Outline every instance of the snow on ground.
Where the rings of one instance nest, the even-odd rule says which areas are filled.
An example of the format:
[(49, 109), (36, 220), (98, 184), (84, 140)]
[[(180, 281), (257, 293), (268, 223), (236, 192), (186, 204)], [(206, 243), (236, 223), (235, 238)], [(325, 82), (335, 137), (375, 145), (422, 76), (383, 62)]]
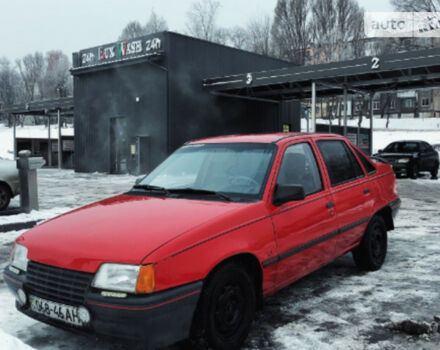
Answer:
[[(249, 350), (285, 350), (295, 348), (303, 350), (388, 350), (400, 349), (417, 350), (439, 350), (440, 334), (416, 337), (390, 331), (386, 326), (390, 322), (411, 319), (430, 323), (435, 315), (440, 315), (440, 217), (439, 213), (440, 197), (440, 180), (432, 180), (424, 177), (417, 180), (398, 179), (398, 187), (402, 201), (402, 207), (396, 221), (396, 230), (389, 232), (389, 251), (386, 262), (381, 270), (369, 273), (361, 272), (356, 268), (349, 254), (280, 291), (266, 300), (264, 308), (258, 314), (245, 348)], [(98, 174), (79, 174), (66, 170), (42, 169), (38, 174), (42, 212), (55, 214), (58, 208), (73, 208), (129, 189), (135, 181), (135, 177)], [(98, 350), (111, 349), (124, 350), (133, 349), (133, 344), (118, 343), (69, 333), (38, 322), (17, 312), (14, 305), (14, 298), (8, 291), (0, 275), (0, 329), (37, 349), (50, 350), (62, 348), (68, 350), (84, 348)], [(6, 266), (12, 240), (24, 231), (0, 233), (0, 269)], [(176, 345), (167, 349), (183, 350), (185, 345)]]
[(23, 342), (16, 338), (6, 333), (0, 329), (0, 348), (4, 350), (32, 350), (33, 348), (23, 343)]
[[(99, 173), (88, 174), (76, 173), (72, 170), (63, 170), (42, 168), (38, 170), (38, 181), (39, 203), (40, 210), (29, 213), (10, 216), (0, 216), (0, 225), (18, 222), (24, 222), (38, 220), (45, 220), (61, 214), (78, 207), (122, 192), (128, 191), (135, 183), (136, 177), (129, 175), (111, 175)], [(11, 202), (10, 207), (19, 207), (19, 197), (15, 197)]]

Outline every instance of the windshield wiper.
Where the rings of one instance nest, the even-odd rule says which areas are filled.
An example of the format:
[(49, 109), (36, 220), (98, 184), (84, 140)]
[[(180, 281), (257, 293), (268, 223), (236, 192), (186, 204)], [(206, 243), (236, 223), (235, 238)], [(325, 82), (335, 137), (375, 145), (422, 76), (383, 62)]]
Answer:
[(210, 195), (215, 196), (226, 201), (232, 201), (232, 199), (228, 196), (223, 193), (209, 190), (198, 189), (190, 188), (171, 188), (173, 189), (168, 189), (168, 192), (172, 193), (181, 194), (191, 194)]
[(152, 191), (161, 192), (167, 194), (168, 192), (168, 190), (167, 189), (163, 187), (144, 184), (137, 184), (132, 187), (135, 189), (142, 189), (148, 191)]

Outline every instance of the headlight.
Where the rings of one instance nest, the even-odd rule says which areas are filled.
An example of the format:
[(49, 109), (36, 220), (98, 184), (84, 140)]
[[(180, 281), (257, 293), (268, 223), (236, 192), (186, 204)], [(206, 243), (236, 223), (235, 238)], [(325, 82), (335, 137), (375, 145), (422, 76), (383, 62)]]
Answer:
[(133, 293), (153, 293), (155, 286), (154, 268), (153, 265), (143, 265), (145, 266), (124, 264), (104, 263), (99, 269), (91, 285), (96, 288), (114, 291)]
[(410, 159), (408, 158), (402, 158), (398, 160), (398, 163), (408, 163)]
[(23, 271), (27, 271), (27, 267), (28, 261), (27, 257), (28, 249), (25, 247), (19, 244), (15, 244), (11, 253), (11, 265)]

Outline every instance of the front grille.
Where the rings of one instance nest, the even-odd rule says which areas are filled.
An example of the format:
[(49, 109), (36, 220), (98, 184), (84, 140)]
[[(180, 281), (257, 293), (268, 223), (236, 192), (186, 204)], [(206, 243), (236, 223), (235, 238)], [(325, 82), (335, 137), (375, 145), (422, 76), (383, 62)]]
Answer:
[(29, 261), (26, 276), (26, 286), (29, 292), (34, 295), (51, 300), (73, 305), (78, 305), (83, 304), (85, 295), (92, 281), (94, 274), (64, 269)]

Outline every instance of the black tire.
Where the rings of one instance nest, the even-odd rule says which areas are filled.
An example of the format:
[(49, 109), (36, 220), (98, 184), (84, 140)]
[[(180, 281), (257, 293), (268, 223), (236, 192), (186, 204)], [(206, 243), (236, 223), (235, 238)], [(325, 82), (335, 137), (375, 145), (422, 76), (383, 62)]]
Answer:
[(0, 211), (5, 210), (8, 206), (10, 202), (11, 196), (11, 192), (8, 186), (4, 184), (0, 184)]
[(192, 338), (196, 343), (198, 348), (206, 348), (206, 342), (213, 350), (230, 350), (239, 349), (245, 340), (250, 330), (255, 313), (256, 305), (256, 295), (253, 278), (243, 268), (235, 264), (231, 263), (220, 267), (206, 283), (203, 290), (195, 316), (193, 323)]
[(419, 168), (417, 163), (413, 163), (409, 168), (409, 177), (413, 179), (417, 179), (419, 170)]
[(439, 164), (434, 164), (434, 167), (432, 168), (430, 172), (431, 174), (431, 178), (433, 179), (437, 179), (438, 173)]
[(360, 269), (368, 271), (375, 271), (381, 268), (385, 260), (387, 251), (387, 233), (385, 223), (382, 217), (375, 216), (370, 222), (359, 246), (352, 251), (353, 257), (356, 264)]

